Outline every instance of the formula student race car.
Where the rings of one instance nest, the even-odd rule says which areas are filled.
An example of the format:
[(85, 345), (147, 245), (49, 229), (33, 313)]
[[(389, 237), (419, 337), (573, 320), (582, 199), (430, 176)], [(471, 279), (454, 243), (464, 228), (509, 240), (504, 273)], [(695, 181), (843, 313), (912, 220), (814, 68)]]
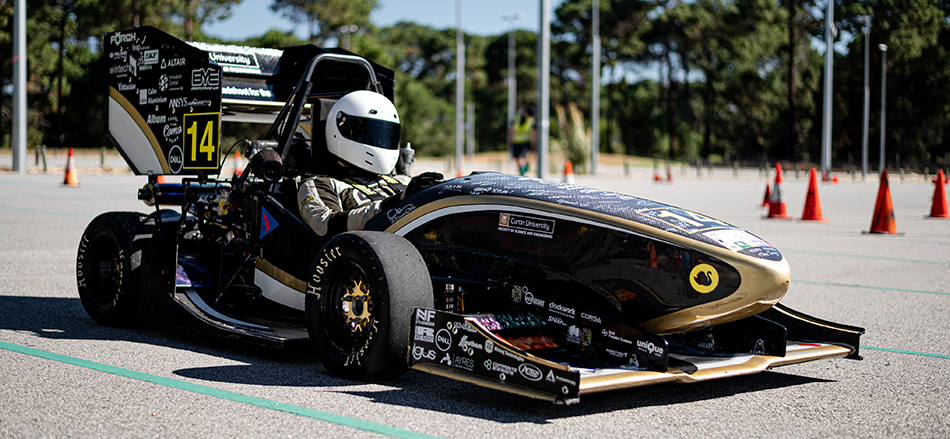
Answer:
[[(789, 266), (780, 251), (747, 231), (698, 213), (644, 199), (573, 185), (495, 173), (478, 173), (446, 181), (412, 194), (369, 221), (364, 230), (321, 237), (302, 220), (295, 195), (301, 176), (321, 173), (325, 165), (323, 125), (333, 101), (355, 90), (371, 90), (393, 99), (393, 71), (342, 50), (307, 46), (278, 50), (182, 42), (152, 27), (105, 34), (103, 46), (108, 65), (107, 132), (135, 174), (149, 177), (137, 197), (156, 209), (151, 213), (107, 212), (92, 220), (82, 237), (77, 256), (77, 281), (82, 304), (96, 323), (126, 326), (139, 319), (170, 324), (277, 347), (309, 339), (325, 369), (336, 376), (358, 379), (397, 375), (410, 368), (501, 390), (562, 403), (577, 402), (581, 394), (667, 382), (692, 382), (758, 372), (772, 367), (834, 357), (858, 358), (862, 329), (823, 321), (794, 311), (778, 303), (789, 287)], [(221, 122), (270, 122), (266, 136), (244, 143), (248, 167), (230, 178), (218, 177), (226, 153), (219, 144)], [(158, 183), (159, 176), (181, 176), (181, 182)]]

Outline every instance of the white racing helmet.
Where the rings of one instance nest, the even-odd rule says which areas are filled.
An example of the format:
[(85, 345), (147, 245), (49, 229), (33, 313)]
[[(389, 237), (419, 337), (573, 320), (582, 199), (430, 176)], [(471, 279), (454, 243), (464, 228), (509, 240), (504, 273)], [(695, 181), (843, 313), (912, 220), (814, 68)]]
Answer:
[(388, 174), (392, 172), (399, 158), (400, 124), (396, 109), (391, 101), (381, 94), (363, 90), (349, 93), (337, 101), (331, 108), (327, 117), (325, 134), (328, 151), (353, 166), (377, 174)]

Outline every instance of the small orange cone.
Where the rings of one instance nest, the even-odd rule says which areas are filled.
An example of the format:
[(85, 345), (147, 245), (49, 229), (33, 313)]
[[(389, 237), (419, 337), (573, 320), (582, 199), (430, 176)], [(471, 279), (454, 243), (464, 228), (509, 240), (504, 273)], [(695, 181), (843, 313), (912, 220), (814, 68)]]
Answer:
[(896, 234), (896, 226), (894, 218), (893, 207), (887, 177), (887, 170), (883, 169), (881, 175), (881, 180), (874, 211), (871, 227), (869, 233), (884, 234)]
[(654, 173), (653, 178), (654, 181), (661, 182), (663, 181), (663, 179), (660, 175), (659, 173)]
[(812, 168), (810, 171), (809, 181), (803, 213), (801, 219), (807, 221), (812, 221), (827, 222), (827, 220), (823, 218), (818, 186), (816, 169)]
[(671, 168), (671, 164), (667, 164), (666, 170), (667, 174), (667, 180), (668, 182), (672, 182), (673, 180)]
[(76, 169), (73, 148), (71, 147), (69, 148), (67, 165), (65, 171), (65, 175), (63, 184), (68, 186), (79, 187), (78, 176)]
[(241, 176), (244, 167), (240, 152), (235, 150), (234, 159), (234, 175)]
[(946, 195), (946, 191), (944, 187), (946, 183), (946, 178), (941, 168), (938, 172), (932, 203), (931, 213), (930, 213), (929, 217), (934, 218), (950, 218), (950, 212), (948, 212), (948, 205)]
[(575, 182), (572, 162), (571, 160), (567, 160), (564, 167), (563, 182), (566, 183), (572, 184)]
[(781, 166), (780, 163), (776, 163), (776, 175), (774, 184), (774, 188), (769, 199), (769, 209), (768, 218), (773, 219), (790, 219), (787, 215), (786, 203), (784, 201), (781, 187), (781, 183), (783, 182)]
[(156, 178), (156, 183), (165, 183), (165, 180), (163, 175), (157, 175)]
[(771, 193), (771, 189), (769, 183), (767, 182), (764, 196), (762, 204), (763, 207), (768, 207), (770, 204)]

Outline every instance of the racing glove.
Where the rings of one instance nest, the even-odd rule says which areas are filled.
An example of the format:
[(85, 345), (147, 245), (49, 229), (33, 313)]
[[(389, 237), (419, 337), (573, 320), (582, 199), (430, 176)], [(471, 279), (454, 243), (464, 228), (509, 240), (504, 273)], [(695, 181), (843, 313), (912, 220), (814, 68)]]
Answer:
[(435, 172), (427, 172), (412, 178), (403, 192), (389, 197), (383, 200), (380, 204), (380, 211), (388, 211), (390, 208), (404, 199), (424, 189), (434, 186), (444, 178), (443, 174)]

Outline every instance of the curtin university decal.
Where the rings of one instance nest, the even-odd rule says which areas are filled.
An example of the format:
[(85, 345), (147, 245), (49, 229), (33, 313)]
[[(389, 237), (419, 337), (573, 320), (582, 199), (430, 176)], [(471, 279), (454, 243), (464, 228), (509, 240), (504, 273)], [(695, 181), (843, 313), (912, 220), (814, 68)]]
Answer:
[(153, 175), (174, 174), (189, 175), (218, 170), (220, 162), (220, 148), (219, 141), (221, 113), (222, 67), (210, 60), (208, 53), (176, 39), (155, 28), (140, 27), (133, 30), (105, 33), (103, 43), (108, 81), (107, 133), (137, 175)]

